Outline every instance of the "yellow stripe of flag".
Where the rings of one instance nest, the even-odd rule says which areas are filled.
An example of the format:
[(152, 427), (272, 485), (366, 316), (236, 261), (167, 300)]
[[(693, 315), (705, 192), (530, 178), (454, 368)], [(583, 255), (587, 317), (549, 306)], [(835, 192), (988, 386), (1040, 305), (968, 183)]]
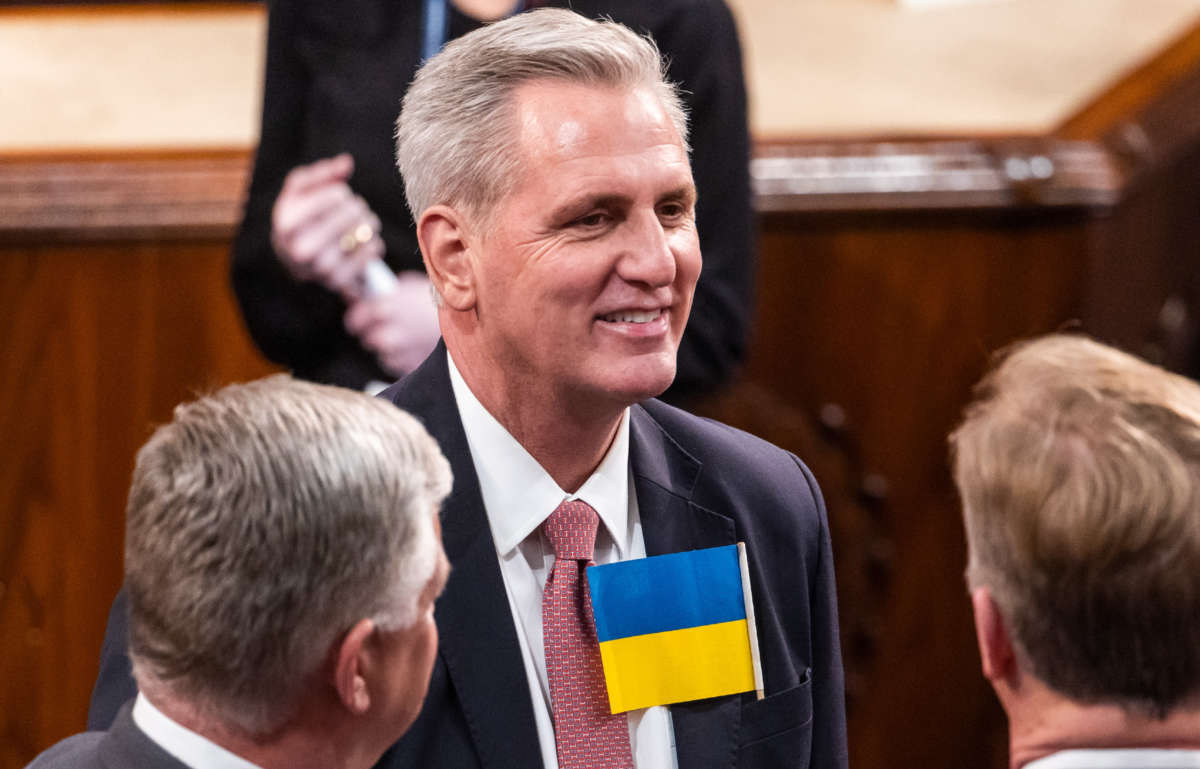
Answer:
[(756, 689), (746, 619), (734, 621), (615, 639), (600, 643), (600, 648), (612, 713), (618, 713), (654, 705), (688, 701)]

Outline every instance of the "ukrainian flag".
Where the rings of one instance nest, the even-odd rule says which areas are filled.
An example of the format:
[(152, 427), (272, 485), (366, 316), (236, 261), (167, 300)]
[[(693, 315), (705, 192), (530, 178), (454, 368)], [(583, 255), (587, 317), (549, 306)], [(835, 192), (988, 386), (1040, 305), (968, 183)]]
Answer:
[(757, 648), (744, 545), (740, 544), (671, 554), (590, 567), (587, 575), (611, 710), (615, 713), (652, 706), (701, 699), (762, 688)]

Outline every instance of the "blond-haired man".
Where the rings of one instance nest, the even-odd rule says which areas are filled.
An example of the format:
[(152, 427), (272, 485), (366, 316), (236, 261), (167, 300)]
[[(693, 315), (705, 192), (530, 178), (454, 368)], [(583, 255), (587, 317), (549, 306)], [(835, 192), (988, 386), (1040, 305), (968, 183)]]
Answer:
[(981, 383), (963, 424), (951, 435), (955, 479), (961, 493), (969, 552), (968, 577), (984, 674), (992, 684), (1010, 721), (1011, 766), (1029, 769), (1200, 768), (1200, 385), (1080, 336), (1055, 335), (1013, 347)]

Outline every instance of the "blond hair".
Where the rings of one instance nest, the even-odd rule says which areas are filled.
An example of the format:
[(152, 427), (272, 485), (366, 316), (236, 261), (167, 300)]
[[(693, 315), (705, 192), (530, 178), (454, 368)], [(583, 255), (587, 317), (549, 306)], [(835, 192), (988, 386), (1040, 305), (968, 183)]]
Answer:
[(1063, 694), (1084, 703), (1109, 703), (1162, 717), (1200, 690), (1200, 385), (1114, 349), (1078, 336), (1054, 335), (1011, 347), (981, 383), (960, 427), (950, 436), (955, 480), (961, 494), (969, 553), (968, 580), (971, 586), (990, 586), (1022, 659), (1036, 676)]

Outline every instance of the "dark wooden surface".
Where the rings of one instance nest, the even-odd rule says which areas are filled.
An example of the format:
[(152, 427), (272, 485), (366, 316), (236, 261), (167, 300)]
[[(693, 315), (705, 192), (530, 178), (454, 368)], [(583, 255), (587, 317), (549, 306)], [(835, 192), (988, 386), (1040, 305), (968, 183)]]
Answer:
[(224, 241), (171, 240), (43, 245), (0, 243), (0, 437), (0, 708), (0, 767), (16, 769), (54, 741), (82, 729), (109, 603), (121, 581), (123, 510), (134, 454), (155, 424), (169, 419), (173, 405), (201, 390), (270, 370), (250, 345), (229, 294), (225, 277), (228, 243)]

